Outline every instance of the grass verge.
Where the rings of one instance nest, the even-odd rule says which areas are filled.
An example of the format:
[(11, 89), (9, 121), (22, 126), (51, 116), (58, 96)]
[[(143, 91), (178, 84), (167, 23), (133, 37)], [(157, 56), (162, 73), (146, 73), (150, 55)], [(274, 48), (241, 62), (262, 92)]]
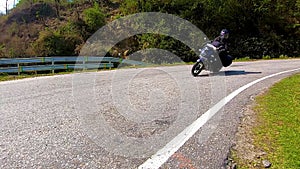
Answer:
[(4, 73), (6, 74), (0, 74), (0, 81), (5, 81), (16, 80), (28, 78), (40, 77), (45, 76), (50, 76), (64, 74), (69, 74), (73, 72), (67, 71), (64, 72), (54, 73), (29, 73), (31, 72), (27, 73), (23, 73), (19, 75), (8, 74)]
[[(265, 152), (260, 161), (266, 159), (272, 163), (272, 168), (277, 169), (300, 169), (300, 73), (283, 80), (271, 87), (269, 91), (262, 95), (256, 98), (257, 105), (253, 109), (255, 113), (255, 125), (250, 129), (251, 139), (255, 148), (255, 151)], [(260, 168), (262, 167), (261, 163), (252, 162), (258, 159), (255, 159), (251, 162), (238, 155), (240, 154), (233, 153), (234, 159), (237, 163), (238, 168)], [(258, 155), (254, 158), (260, 157)]]
[(19, 80), (17, 79), (31, 78), (45, 76), (51, 76), (56, 75), (67, 74), (83, 72), (89, 72), (104, 71), (120, 69), (140, 68), (149, 68), (153, 67), (170, 66), (191, 65), (195, 63), (194, 62), (184, 63), (186, 62), (174, 62), (176, 63), (171, 63), (153, 64), (145, 65), (141, 66), (137, 65), (120, 65), (120, 67), (108, 69), (97, 69), (79, 70), (69, 70), (63, 71), (56, 73), (37, 73), (31, 72), (23, 73), (20, 75), (15, 75), (4, 73), (0, 73), (0, 81)]

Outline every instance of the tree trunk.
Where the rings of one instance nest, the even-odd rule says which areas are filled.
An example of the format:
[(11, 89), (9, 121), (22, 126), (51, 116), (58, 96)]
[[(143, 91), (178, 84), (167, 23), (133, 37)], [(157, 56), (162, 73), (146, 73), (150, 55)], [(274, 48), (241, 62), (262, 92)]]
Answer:
[(6, 0), (6, 7), (5, 5), (6, 11), (6, 15), (8, 15), (8, 0)]

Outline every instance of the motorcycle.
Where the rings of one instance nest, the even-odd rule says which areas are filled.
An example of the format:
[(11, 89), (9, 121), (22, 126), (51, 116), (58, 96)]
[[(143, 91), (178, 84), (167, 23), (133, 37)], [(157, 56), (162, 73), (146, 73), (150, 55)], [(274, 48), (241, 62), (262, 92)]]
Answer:
[(231, 65), (233, 58), (229, 55), (228, 54), (226, 50), (216, 48), (216, 47), (209, 43), (206, 43), (203, 48), (199, 49), (200, 53), (199, 58), (195, 64), (193, 66), (191, 72), (193, 76), (198, 76), (202, 70), (207, 70), (211, 72), (218, 72), (220, 71), (222, 67), (226, 67), (230, 65)]

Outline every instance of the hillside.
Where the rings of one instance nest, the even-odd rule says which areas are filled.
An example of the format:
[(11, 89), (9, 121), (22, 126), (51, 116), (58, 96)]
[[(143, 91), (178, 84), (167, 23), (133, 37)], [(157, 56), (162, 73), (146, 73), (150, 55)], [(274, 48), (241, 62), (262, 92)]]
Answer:
[[(162, 12), (176, 15), (191, 22), (204, 32), (211, 39), (215, 38), (219, 33), (221, 29), (226, 28), (230, 30), (231, 54), (237, 57), (261, 58), (264, 56), (275, 58), (282, 56), (296, 57), (300, 57), (300, 3), (296, 0), (290, 0), (265, 1), (257, 0), (247, 1), (225, 0), (222, 4), (215, 0), (129, 0), (19, 0), (18, 5), (5, 16), (0, 16), (0, 57), (20, 57), (77, 55), (85, 42), (91, 35), (101, 27), (115, 19), (131, 14), (141, 12)], [(146, 35), (139, 35), (129, 38), (115, 46), (112, 50), (111, 54), (120, 53), (127, 51), (133, 52), (145, 48), (159, 48), (171, 51), (175, 54), (181, 57), (185, 61), (191, 61), (195, 59), (195, 54), (186, 46), (180, 42), (174, 39), (160, 35), (144, 34)]]
[[(1, 33), (0, 40), (0, 57), (29, 57), (34, 56), (57, 55), (77, 55), (80, 48), (82, 46), (89, 36), (93, 34), (95, 30), (103, 25), (96, 25), (96, 28), (91, 28), (84, 20), (84, 11), (93, 8), (95, 4), (85, 1), (82, 3), (77, 3), (61, 4), (58, 6), (53, 3), (42, 2), (34, 3), (31, 5), (18, 6), (11, 11), (8, 16), (0, 16), (0, 29)], [(103, 24), (110, 21), (111, 21), (113, 15), (118, 14), (118, 9), (119, 5), (117, 2), (103, 1), (101, 4), (101, 11), (105, 12)], [(52, 43), (52, 45), (56, 45), (56, 49), (62, 51), (51, 51), (50, 46), (44, 46), (48, 43)]]

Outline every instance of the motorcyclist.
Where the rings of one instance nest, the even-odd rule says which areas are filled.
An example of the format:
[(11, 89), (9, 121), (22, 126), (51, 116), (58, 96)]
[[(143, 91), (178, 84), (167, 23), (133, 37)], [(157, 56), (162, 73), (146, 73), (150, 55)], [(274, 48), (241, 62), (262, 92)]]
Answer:
[(219, 36), (214, 39), (212, 43), (217, 49), (219, 53), (220, 58), (224, 67), (229, 66), (232, 62), (232, 58), (228, 53), (228, 45), (229, 31), (226, 29), (222, 29)]
[(212, 45), (214, 45), (219, 51), (222, 50), (228, 50), (228, 45), (229, 31), (226, 29), (222, 29), (219, 36), (215, 38), (213, 42), (212, 41)]

